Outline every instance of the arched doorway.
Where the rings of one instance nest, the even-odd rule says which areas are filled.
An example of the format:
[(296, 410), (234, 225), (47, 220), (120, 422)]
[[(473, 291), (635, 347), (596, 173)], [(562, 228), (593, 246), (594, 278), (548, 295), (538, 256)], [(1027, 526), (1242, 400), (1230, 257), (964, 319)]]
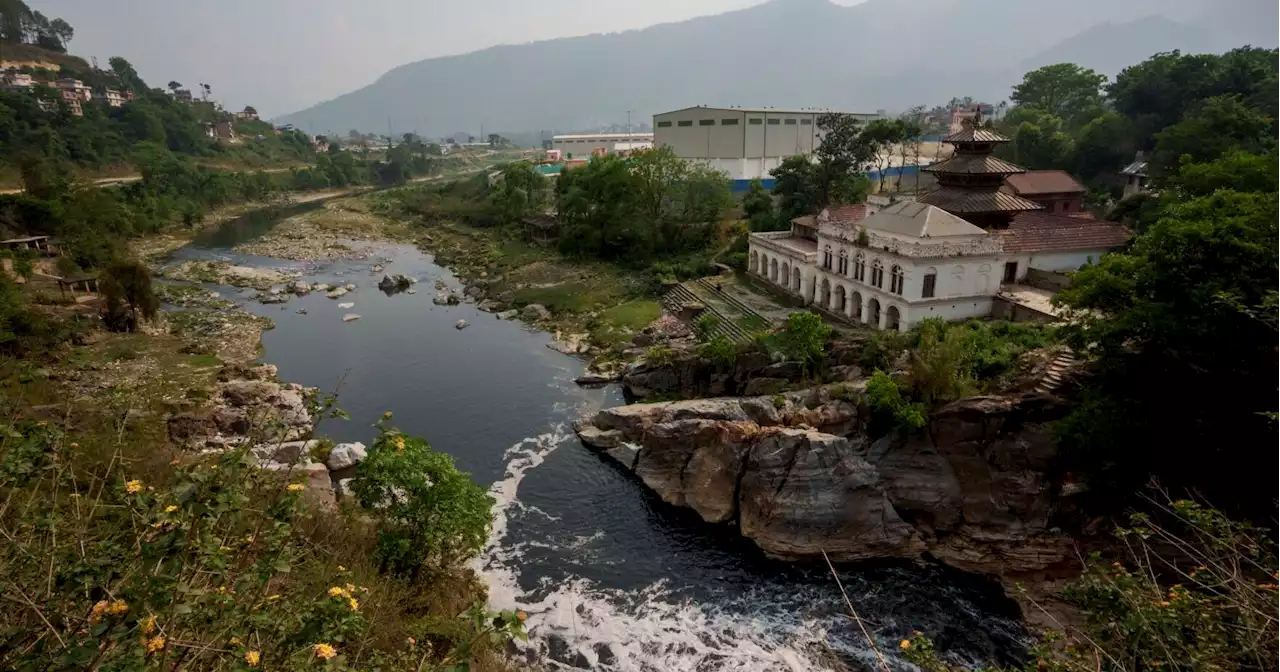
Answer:
[(846, 310), (846, 292), (843, 285), (837, 285), (835, 289), (835, 303), (832, 307), (833, 311), (844, 314)]
[(881, 310), (880, 304), (876, 298), (871, 298), (868, 304), (868, 308), (867, 323), (878, 329), (880, 324)]
[(759, 255), (755, 250), (750, 253), (749, 272), (754, 273), (758, 273)]
[(890, 305), (886, 311), (886, 320), (885, 329), (896, 331), (900, 330), (900, 313), (898, 307)]
[(792, 272), (792, 290), (797, 293), (800, 293), (802, 284), (801, 277), (801, 273), (798, 267), (793, 267)]
[(769, 276), (770, 280), (776, 283), (778, 279), (778, 266), (777, 259), (773, 257), (770, 262)]
[(785, 260), (781, 265), (780, 283), (784, 288), (789, 286), (790, 273), (791, 267)]
[(850, 315), (855, 323), (862, 323), (863, 313), (862, 298), (859, 292), (854, 291), (851, 295), (850, 299), (852, 303), (851, 307)]
[(829, 280), (824, 277), (821, 282), (820, 289), (820, 305), (825, 309), (830, 309), (831, 291), (831, 286)]

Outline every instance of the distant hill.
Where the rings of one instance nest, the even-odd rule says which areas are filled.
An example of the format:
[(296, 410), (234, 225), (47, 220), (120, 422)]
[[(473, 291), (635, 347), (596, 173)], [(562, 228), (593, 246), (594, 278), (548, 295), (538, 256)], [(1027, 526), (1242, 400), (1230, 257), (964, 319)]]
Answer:
[[(1071, 4), (1053, 0), (871, 0), (849, 8), (822, 0), (775, 0), (743, 10), (626, 32), (495, 47), (467, 54), (430, 59), (394, 68), (369, 86), (277, 119), (314, 132), (386, 129), (389, 116), (393, 128), (440, 136), (460, 129), (500, 131), (546, 129), (576, 130), (625, 121), (627, 109), (639, 120), (665, 110), (700, 104), (835, 108), (860, 111), (893, 110), (969, 95), (990, 100), (1002, 99), (1027, 68), (1023, 64), (1060, 54), (1094, 58), (1110, 72), (1168, 48), (1197, 49), (1194, 31), (1187, 33), (1185, 23), (1210, 14), (1215, 0), (1079, 0)], [(1212, 30), (1234, 47), (1249, 40), (1231, 41), (1233, 32), (1243, 35), (1263, 22), (1275, 26), (1276, 3), (1237, 1)], [(1253, 42), (1258, 46), (1276, 46), (1274, 28), (1269, 43)]]
[(78, 71), (85, 71), (90, 69), (90, 65), (82, 58), (68, 54), (46, 49), (36, 45), (26, 44), (4, 43), (0, 45), (0, 69), (6, 69), (10, 67), (16, 67), (16, 64), (43, 63), (56, 65), (57, 69), (68, 68)]

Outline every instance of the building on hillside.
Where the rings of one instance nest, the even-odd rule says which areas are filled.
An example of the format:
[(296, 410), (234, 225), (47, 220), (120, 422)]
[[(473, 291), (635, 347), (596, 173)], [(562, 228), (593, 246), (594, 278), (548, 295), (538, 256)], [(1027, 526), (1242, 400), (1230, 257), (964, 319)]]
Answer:
[(1148, 164), (1144, 156), (1144, 152), (1140, 150), (1136, 152), (1134, 161), (1120, 171), (1121, 176), (1124, 181), (1123, 188), (1123, 197), (1128, 197), (1137, 193), (1142, 193), (1147, 190), (1148, 170)]
[[(700, 162), (727, 173), (737, 189), (744, 189), (751, 179), (761, 179), (768, 188), (772, 186), (771, 173), (787, 156), (811, 154), (820, 143), (821, 133), (817, 126), (818, 117), (830, 111), (816, 109), (722, 108), (699, 106), (653, 115), (654, 146), (669, 147), (682, 159)], [(864, 121), (878, 118), (877, 114), (848, 114)]]
[(127, 100), (125, 96), (121, 92), (111, 89), (106, 89), (103, 97), (107, 105), (111, 107), (120, 107), (124, 105)]
[(232, 114), (235, 118), (250, 121), (259, 121), (259, 116), (255, 108), (251, 106), (246, 106), (243, 111)]
[(192, 91), (185, 89), (178, 89), (172, 93), (173, 98), (180, 102), (191, 104), (193, 101)]
[(35, 81), (30, 74), (17, 72), (5, 72), (0, 75), (0, 85), (7, 91), (25, 91), (30, 90), (35, 83)]
[(92, 90), (81, 81), (71, 78), (63, 78), (56, 80), (55, 86), (64, 93), (64, 99), (69, 92), (72, 95), (78, 100), (82, 102), (89, 102), (92, 98)]
[(232, 122), (227, 120), (225, 120), (205, 125), (205, 129), (206, 135), (211, 138), (230, 141), (234, 141), (237, 138)]
[(654, 133), (621, 133), (595, 133), (555, 135), (552, 139), (552, 149), (560, 151), (564, 156), (585, 157), (604, 155), (614, 153), (628, 153), (635, 150), (653, 147)]
[(1046, 212), (1069, 215), (1083, 212), (1083, 198), (1087, 191), (1085, 187), (1065, 170), (1032, 170), (1007, 176), (1002, 190), (1040, 204)]
[[(1051, 291), (1020, 285), (1032, 278), (1053, 277), (1099, 260), (1103, 254), (1127, 242), (1130, 233), (1118, 224), (1097, 220), (1087, 213), (1055, 214), (1036, 202), (1002, 190), (1005, 177), (1026, 174), (1020, 167), (989, 156), (990, 148), (1005, 139), (978, 126), (980, 118), (946, 139), (957, 146), (956, 156), (933, 167), (941, 186), (918, 200), (894, 203), (875, 212), (875, 206), (849, 207), (793, 220), (791, 231), (754, 233), (749, 238), (749, 272), (812, 305), (841, 319), (878, 328), (905, 330), (928, 318), (956, 320), (1000, 314), (1035, 313), (1039, 319), (1055, 319), (1048, 301)], [(1054, 204), (1065, 183), (1058, 182), (1042, 193)]]
[(63, 101), (65, 103), (70, 114), (79, 117), (83, 117), (83, 109), (81, 99), (79, 92), (73, 89), (59, 87), (60, 94)]

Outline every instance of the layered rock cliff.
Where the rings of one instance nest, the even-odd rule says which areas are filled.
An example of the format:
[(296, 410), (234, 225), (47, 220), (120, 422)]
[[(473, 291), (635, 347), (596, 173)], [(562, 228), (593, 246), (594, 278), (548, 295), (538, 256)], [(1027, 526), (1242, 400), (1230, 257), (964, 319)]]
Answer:
[(770, 557), (792, 560), (819, 558), (824, 550), (834, 562), (930, 556), (967, 571), (1004, 576), (1051, 569), (1070, 562), (1070, 538), (1052, 526), (1056, 508), (1048, 472), (1055, 451), (1047, 429), (1066, 409), (1044, 396), (976, 397), (955, 402), (934, 413), (926, 429), (907, 437), (896, 433), (873, 440), (865, 434), (868, 418), (860, 384), (844, 384), (781, 395), (638, 404), (603, 410), (575, 427), (583, 443), (604, 452), (633, 473), (670, 504), (689, 507), (709, 522), (734, 523)]

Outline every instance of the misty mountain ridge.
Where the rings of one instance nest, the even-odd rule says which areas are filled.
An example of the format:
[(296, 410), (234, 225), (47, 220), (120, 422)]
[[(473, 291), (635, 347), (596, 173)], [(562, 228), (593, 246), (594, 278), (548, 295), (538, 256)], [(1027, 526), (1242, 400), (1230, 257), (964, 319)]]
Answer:
[(625, 122), (628, 109), (637, 122), (655, 113), (699, 104), (792, 107), (821, 107), (853, 111), (900, 110), (918, 104), (941, 104), (955, 95), (1002, 101), (1026, 70), (1055, 62), (1073, 61), (1111, 76), (1159, 51), (1215, 52), (1245, 45), (1276, 47), (1277, 4), (1259, 0), (1131, 0), (1084, 0), (1071, 4), (1041, 0), (918, 0), (914, 3), (874, 0), (846, 8), (821, 0), (775, 0), (746, 9), (636, 30), (493, 47), (466, 54), (429, 59), (396, 67), (366, 87), (278, 119), (315, 133), (391, 129), (437, 136), (457, 131), (558, 129), (569, 131)]

